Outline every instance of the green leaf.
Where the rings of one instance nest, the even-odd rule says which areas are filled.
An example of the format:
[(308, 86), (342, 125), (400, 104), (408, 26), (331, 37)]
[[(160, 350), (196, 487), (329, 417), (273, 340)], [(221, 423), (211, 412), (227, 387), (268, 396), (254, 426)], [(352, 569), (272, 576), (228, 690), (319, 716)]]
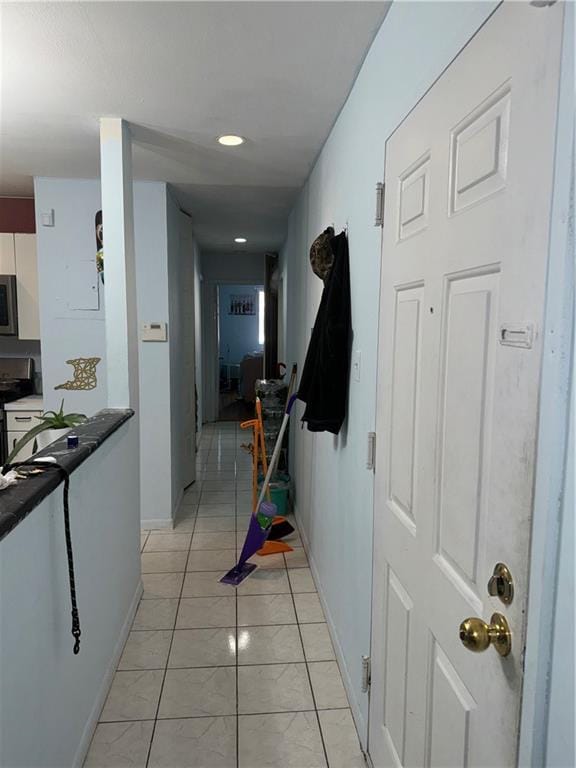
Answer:
[(87, 420), (87, 417), (83, 414), (75, 413), (71, 413), (73, 414), (66, 414), (64, 418), (68, 421), (72, 421), (73, 420), (78, 423), (81, 423)]
[(74, 427), (86, 421), (87, 417), (83, 414), (76, 413), (64, 414), (64, 400), (63, 398), (59, 411), (45, 411), (42, 416), (36, 418), (41, 422), (27, 432), (15, 445), (6, 462), (8, 464), (12, 462), (23, 447), (35, 438), (39, 434), (44, 431), (51, 429), (64, 429)]
[(50, 428), (43, 424), (39, 424), (34, 427), (25, 434), (15, 445), (13, 449), (10, 453), (5, 463), (10, 465), (22, 448), (34, 439), (38, 434)]
[(46, 411), (42, 416), (37, 417), (44, 426), (45, 429), (63, 429), (73, 427), (86, 421), (86, 415), (77, 413), (65, 414), (64, 411), (64, 400), (62, 400), (59, 411)]

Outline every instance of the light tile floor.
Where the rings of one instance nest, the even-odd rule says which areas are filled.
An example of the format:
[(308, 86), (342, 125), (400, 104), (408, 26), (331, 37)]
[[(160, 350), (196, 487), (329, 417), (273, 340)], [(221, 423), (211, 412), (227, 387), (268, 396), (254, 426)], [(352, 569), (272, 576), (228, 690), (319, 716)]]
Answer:
[(173, 530), (142, 532), (143, 594), (85, 763), (85, 768), (360, 768), (365, 765), (317, 592), (298, 533), (287, 539), (295, 552), (255, 559), (260, 567), (237, 589), (219, 583), (222, 573), (233, 566), (243, 542), (251, 507), (251, 457), (240, 448), (250, 437), (232, 422), (205, 426), (197, 459), (198, 480), (185, 494), (181, 515)]

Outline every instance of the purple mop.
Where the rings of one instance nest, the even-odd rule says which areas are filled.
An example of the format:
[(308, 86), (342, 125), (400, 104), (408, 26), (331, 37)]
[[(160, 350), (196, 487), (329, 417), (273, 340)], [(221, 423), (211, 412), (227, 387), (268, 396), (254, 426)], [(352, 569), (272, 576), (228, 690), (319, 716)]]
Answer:
[(267, 539), (273, 520), (277, 513), (277, 509), (274, 503), (264, 501), (264, 497), (279, 457), (286, 428), (290, 417), (290, 413), (297, 396), (292, 394), (288, 402), (281, 427), (277, 438), (273, 454), (259, 496), (255, 514), (252, 514), (243, 548), (237, 564), (220, 579), (221, 583), (237, 586), (257, 568), (256, 564), (246, 562), (263, 546)]

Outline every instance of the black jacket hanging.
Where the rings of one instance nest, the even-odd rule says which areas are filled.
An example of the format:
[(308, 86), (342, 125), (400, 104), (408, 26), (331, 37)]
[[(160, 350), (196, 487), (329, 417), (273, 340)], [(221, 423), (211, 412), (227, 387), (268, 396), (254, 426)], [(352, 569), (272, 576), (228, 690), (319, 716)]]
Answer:
[(334, 261), (326, 281), (306, 357), (298, 394), (298, 398), (307, 404), (303, 417), (309, 430), (314, 432), (327, 431), (337, 435), (345, 419), (350, 365), (350, 347), (352, 336), (349, 261), (347, 235), (343, 232), (330, 240)]

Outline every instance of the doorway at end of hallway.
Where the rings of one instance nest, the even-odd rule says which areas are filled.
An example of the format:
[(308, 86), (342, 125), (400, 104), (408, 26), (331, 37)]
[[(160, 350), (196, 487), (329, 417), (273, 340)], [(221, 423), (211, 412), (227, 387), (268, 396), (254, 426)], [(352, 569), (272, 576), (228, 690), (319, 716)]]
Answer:
[(236, 421), (250, 419), (253, 415), (255, 381), (263, 376), (264, 318), (264, 290), (262, 285), (239, 285), (227, 284), (218, 286), (218, 356), (219, 378), (219, 411), (218, 420), (223, 421)]

